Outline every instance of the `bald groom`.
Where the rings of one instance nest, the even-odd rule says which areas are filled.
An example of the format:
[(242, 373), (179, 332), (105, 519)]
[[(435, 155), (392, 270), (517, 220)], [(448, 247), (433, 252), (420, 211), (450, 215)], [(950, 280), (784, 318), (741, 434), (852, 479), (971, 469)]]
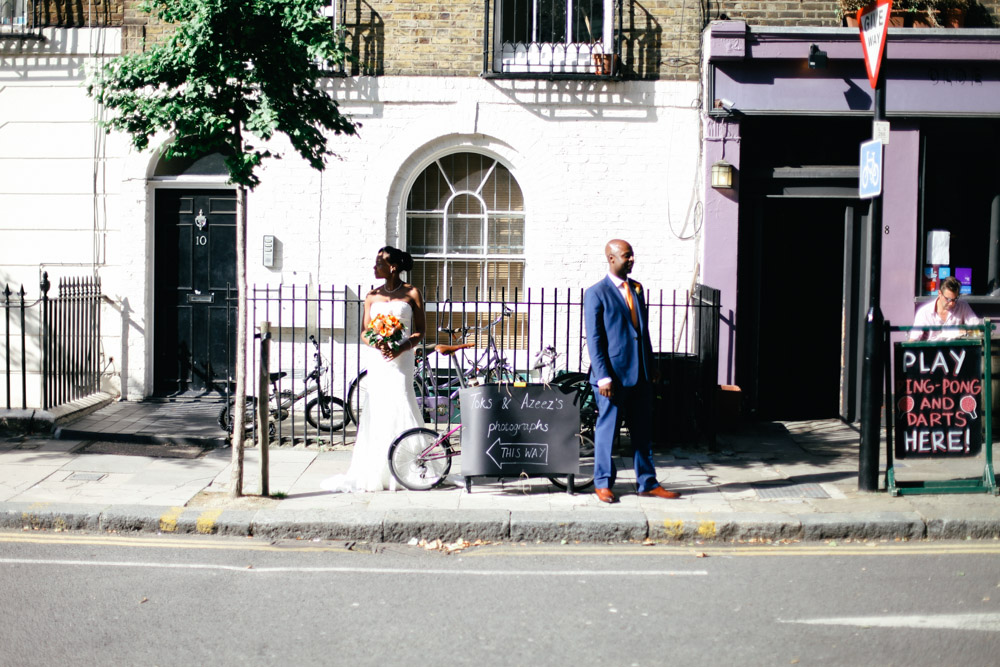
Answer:
[(653, 380), (657, 376), (648, 327), (648, 314), (642, 285), (628, 278), (635, 261), (632, 246), (624, 240), (612, 239), (605, 247), (608, 274), (587, 290), (583, 299), (588, 348), (591, 360), (590, 381), (594, 386), (599, 413), (595, 430), (594, 482), (597, 499), (606, 503), (617, 502), (613, 490), (616, 472), (612, 457), (612, 449), (615, 437), (623, 423), (628, 426), (634, 451), (633, 460), (639, 495), (669, 499), (678, 498), (680, 494), (662, 488), (657, 481), (651, 446), (653, 399)]

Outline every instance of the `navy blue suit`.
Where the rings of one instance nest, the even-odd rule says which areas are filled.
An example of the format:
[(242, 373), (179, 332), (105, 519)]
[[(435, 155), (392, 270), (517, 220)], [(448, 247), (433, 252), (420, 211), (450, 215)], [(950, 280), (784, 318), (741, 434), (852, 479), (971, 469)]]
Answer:
[[(623, 421), (628, 426), (634, 451), (634, 465), (639, 493), (658, 487), (651, 448), (653, 397), (652, 384), (654, 361), (648, 327), (648, 315), (643, 291), (639, 283), (629, 280), (639, 322), (638, 331), (633, 325), (628, 307), (622, 294), (608, 276), (585, 291), (584, 310), (588, 349), (591, 361), (590, 377), (599, 411), (595, 432), (595, 488), (610, 488), (614, 485), (616, 474), (612, 459), (612, 445)], [(614, 395), (610, 400), (599, 393), (596, 382), (605, 377), (611, 378), (614, 385)]]

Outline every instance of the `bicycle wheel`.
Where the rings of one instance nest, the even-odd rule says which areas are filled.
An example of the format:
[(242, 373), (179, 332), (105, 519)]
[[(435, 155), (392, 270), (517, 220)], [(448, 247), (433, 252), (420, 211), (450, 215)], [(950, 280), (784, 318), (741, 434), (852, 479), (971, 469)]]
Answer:
[[(580, 441), (579, 466), (579, 471), (574, 477), (574, 490), (581, 490), (587, 488), (593, 484), (594, 478), (594, 455), (595, 447), (591, 436), (580, 433), (578, 437)], [(554, 485), (562, 489), (567, 489), (569, 484), (567, 476), (550, 476), (549, 479)]]
[[(217, 418), (219, 426), (228, 433), (232, 435), (234, 425), (235, 399), (231, 399), (220, 411)], [(256, 419), (256, 401), (255, 397), (247, 397), (245, 404), (244, 421), (244, 426), (246, 430), (252, 429)]]
[[(244, 421), (245, 434), (248, 438), (252, 436), (256, 427), (257, 418), (256, 397), (247, 397), (245, 406)], [(231, 436), (234, 428), (234, 413), (235, 399), (233, 399), (221, 410), (217, 418), (221, 427)], [(275, 440), (277, 436), (277, 428), (273, 415), (269, 422), (269, 441)]]
[[(361, 414), (367, 401), (367, 378), (368, 370), (363, 370), (351, 383), (348, 390), (346, 405), (346, 413), (347, 418), (356, 425), (360, 424), (360, 420)], [(418, 399), (423, 397), (425, 393), (422, 380), (418, 377), (414, 377), (413, 385), (415, 394)], [(424, 415), (426, 422), (427, 410), (423, 409)], [(418, 400), (418, 406), (422, 403)]]
[(598, 408), (591, 383), (587, 374), (583, 373), (569, 373), (555, 379), (553, 383), (564, 393), (572, 396), (572, 400), (580, 412), (581, 432), (592, 438), (598, 414)]
[(332, 432), (341, 430), (345, 426), (346, 416), (344, 402), (338, 397), (327, 395), (323, 395), (312, 399), (306, 406), (306, 419), (309, 424), (321, 431)]
[(360, 423), (360, 417), (362, 408), (366, 402), (367, 394), (367, 383), (365, 380), (368, 370), (362, 370), (356, 378), (351, 383), (348, 390), (346, 404), (347, 417), (356, 425)]
[(426, 428), (414, 428), (406, 431), (396, 438), (390, 446), (388, 453), (388, 461), (391, 474), (404, 487), (411, 490), (429, 490), (442, 482), (450, 470), (453, 451), (448, 437), (442, 438), (434, 430)]

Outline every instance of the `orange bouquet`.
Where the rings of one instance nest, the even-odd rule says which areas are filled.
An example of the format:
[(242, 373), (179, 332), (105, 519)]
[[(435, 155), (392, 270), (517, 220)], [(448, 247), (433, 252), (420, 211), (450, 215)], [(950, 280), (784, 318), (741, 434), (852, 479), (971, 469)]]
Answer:
[(372, 346), (387, 349), (394, 351), (398, 350), (405, 330), (405, 325), (399, 318), (390, 314), (381, 314), (372, 319), (367, 329), (363, 335), (366, 341)]

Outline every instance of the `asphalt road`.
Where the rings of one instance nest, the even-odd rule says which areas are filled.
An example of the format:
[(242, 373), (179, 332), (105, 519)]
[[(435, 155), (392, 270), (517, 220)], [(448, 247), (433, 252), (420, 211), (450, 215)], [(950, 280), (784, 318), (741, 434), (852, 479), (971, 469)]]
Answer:
[(416, 547), (386, 546), (374, 551), (326, 542), (279, 542), (187, 536), (118, 536), (59, 533), (0, 533), (0, 665), (522, 665), (997, 665), (1000, 659), (1000, 542), (831, 544), (764, 546), (494, 545), (448, 554)]

